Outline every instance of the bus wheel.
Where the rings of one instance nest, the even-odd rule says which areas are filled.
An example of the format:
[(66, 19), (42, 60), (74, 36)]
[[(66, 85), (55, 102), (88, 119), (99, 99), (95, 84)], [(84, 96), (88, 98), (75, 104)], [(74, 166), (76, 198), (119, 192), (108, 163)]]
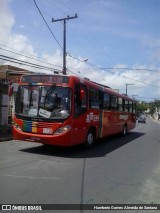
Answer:
[(95, 131), (92, 129), (91, 128), (88, 132), (87, 137), (85, 143), (85, 148), (89, 148), (88, 149), (92, 147), (95, 140)]
[(122, 136), (123, 135), (124, 137), (127, 133), (127, 125), (125, 124), (123, 128)]

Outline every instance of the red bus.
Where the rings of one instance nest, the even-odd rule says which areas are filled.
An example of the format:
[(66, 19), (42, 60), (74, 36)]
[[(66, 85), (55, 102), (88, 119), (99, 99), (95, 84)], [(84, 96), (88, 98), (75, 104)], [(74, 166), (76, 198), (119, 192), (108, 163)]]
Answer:
[(120, 94), (105, 86), (96, 83), (89, 80), (80, 78), (76, 76), (48, 75), (41, 75), (25, 75), (21, 77), (19, 88), (17, 92), (13, 130), (13, 137), (15, 140), (28, 141), (51, 145), (66, 146), (70, 146), (84, 143), (87, 147), (91, 147), (93, 143), (96, 139), (101, 138), (115, 134), (120, 133), (124, 135), (135, 127), (136, 123), (136, 101), (124, 95)]

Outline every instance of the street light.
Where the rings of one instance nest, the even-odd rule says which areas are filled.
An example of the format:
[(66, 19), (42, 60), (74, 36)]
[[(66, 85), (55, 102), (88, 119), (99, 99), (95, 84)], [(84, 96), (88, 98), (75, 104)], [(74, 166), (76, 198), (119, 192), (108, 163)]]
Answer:
[[(67, 52), (67, 56), (69, 56), (69, 57), (78, 61), (79, 62), (77, 63), (70, 68), (72, 68), (78, 64), (78, 63), (83, 62), (86, 63), (88, 60), (88, 58), (80, 59), (74, 57), (68, 53)], [(79, 73), (81, 72), (79, 71), (78, 71)]]
[(81, 62), (87, 62), (88, 60), (88, 58), (80, 59), (77, 58), (73, 56), (68, 53), (67, 52), (67, 56), (68, 56)]
[(125, 84), (126, 86), (126, 96), (127, 94), (127, 90), (129, 85), (134, 85), (136, 84), (131, 84), (127, 83)]

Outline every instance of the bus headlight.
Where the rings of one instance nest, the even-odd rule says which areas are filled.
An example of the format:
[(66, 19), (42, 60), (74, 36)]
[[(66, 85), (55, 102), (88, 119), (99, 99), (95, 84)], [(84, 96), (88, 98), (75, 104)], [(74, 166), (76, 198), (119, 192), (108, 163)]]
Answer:
[(18, 130), (21, 131), (22, 131), (22, 130), (17, 123), (13, 122), (14, 127)]
[(62, 134), (67, 132), (71, 130), (71, 126), (70, 125), (66, 125), (68, 126), (65, 126), (56, 130), (54, 134), (58, 135), (56, 134)]

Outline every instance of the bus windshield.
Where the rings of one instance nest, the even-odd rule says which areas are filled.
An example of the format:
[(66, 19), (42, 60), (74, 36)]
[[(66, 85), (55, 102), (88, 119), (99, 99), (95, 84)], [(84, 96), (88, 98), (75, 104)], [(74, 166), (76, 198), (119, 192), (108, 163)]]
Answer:
[(38, 117), (50, 119), (65, 119), (70, 115), (71, 109), (71, 89), (66, 87), (62, 87), (51, 85), (53, 86), (40, 85), (36, 85), (28, 84), (30, 85), (20, 86), (19, 88), (16, 101), (16, 106), (15, 113), (21, 115), (21, 116)]

